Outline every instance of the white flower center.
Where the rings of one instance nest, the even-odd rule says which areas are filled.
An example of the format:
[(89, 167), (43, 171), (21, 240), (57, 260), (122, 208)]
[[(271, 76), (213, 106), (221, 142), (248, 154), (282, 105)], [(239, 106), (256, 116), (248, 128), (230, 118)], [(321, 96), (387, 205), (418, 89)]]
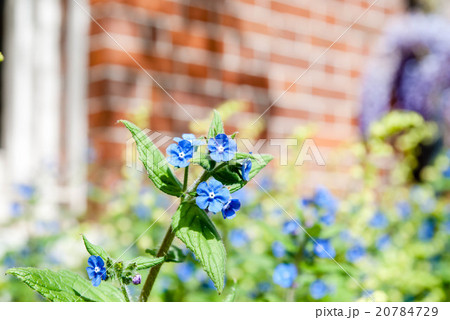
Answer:
[(99, 267), (95, 267), (94, 270), (95, 273), (99, 273), (100, 272), (100, 268)]
[(214, 192), (210, 192), (209, 196), (211, 199), (215, 197), (215, 196)]
[(180, 152), (179, 155), (180, 158), (184, 158), (185, 155), (184, 152)]
[(218, 146), (218, 152), (221, 153), (224, 151), (224, 147), (222, 146)]

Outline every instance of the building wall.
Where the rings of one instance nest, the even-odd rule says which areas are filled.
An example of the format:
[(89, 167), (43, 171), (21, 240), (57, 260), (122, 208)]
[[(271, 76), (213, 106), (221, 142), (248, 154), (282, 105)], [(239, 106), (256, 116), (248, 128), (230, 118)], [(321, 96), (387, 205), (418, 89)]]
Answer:
[[(251, 124), (259, 115), (264, 114), (260, 120), (267, 122), (266, 137), (278, 138), (290, 135), (295, 126), (317, 123), (315, 141), (326, 160), (330, 149), (357, 137), (358, 96), (361, 73), (387, 21), (403, 10), (403, 0), (380, 0), (370, 8), (373, 0), (276, 0), (239, 0), (222, 1), (200, 0), (183, 1), (151, 0), (91, 0), (91, 13), (96, 22), (91, 22), (89, 68), (89, 115), (90, 141), (97, 153), (97, 161), (104, 166), (121, 166), (124, 141), (130, 136), (115, 122), (142, 105), (151, 105), (152, 112), (148, 125), (152, 130), (175, 133), (187, 132), (191, 118), (177, 103), (181, 104), (194, 119), (203, 119), (211, 108), (228, 99), (242, 99), (250, 102), (248, 110), (229, 122)], [(324, 169), (319, 166), (311, 166), (308, 179), (327, 184), (338, 183), (343, 170), (336, 170), (335, 174), (321, 175)], [(151, 77), (155, 79), (166, 92), (159, 87)], [(279, 98), (288, 87), (288, 92)], [(297, 78), (296, 84), (290, 87)]]

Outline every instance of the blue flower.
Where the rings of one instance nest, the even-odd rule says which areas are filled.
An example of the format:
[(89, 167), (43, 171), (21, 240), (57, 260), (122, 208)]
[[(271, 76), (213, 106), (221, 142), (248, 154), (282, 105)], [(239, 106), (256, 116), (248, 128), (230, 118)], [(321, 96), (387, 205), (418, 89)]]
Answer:
[(177, 265), (175, 271), (179, 279), (183, 282), (187, 282), (194, 274), (195, 268), (194, 264), (190, 262), (185, 262), (187, 263), (181, 263)]
[(223, 206), (222, 210), (222, 214), (224, 219), (231, 219), (235, 217), (237, 211), (240, 209), (241, 205), (239, 199), (231, 199)]
[(184, 140), (189, 141), (193, 146), (195, 150), (197, 147), (205, 144), (205, 142), (203, 139), (197, 138), (196, 138), (194, 134), (182, 134), (182, 138), (176, 137), (173, 140), (178, 143)]
[(196, 193), (197, 191), (196, 204), (202, 209), (207, 209), (214, 213), (221, 211), (225, 204), (229, 201), (230, 197), (230, 193), (228, 189), (224, 187), (222, 183), (213, 178), (212, 178), (207, 182), (201, 182), (197, 188)]
[(311, 283), (309, 290), (312, 297), (317, 300), (321, 299), (325, 296), (326, 296), (329, 291), (329, 289), (325, 282), (319, 279)]
[(391, 243), (390, 236), (386, 234), (385, 234), (383, 235), (382, 235), (377, 239), (376, 244), (377, 249), (382, 250), (386, 249), (390, 244)]
[(347, 250), (346, 257), (346, 259), (350, 262), (355, 262), (365, 256), (366, 252), (365, 248), (360, 244), (357, 244)]
[(287, 288), (291, 287), (293, 285), (294, 281), (297, 276), (297, 270), (294, 264), (289, 264), (283, 263), (278, 265), (277, 265), (274, 271), (273, 275), (273, 279), (274, 283), (282, 287)]
[(217, 162), (222, 162), (229, 161), (233, 159), (237, 150), (237, 145), (235, 140), (229, 139), (227, 135), (223, 134), (219, 134), (214, 138), (210, 138), (208, 145), (208, 150), (210, 151), (210, 155), (213, 160)]
[(103, 259), (99, 256), (90, 256), (88, 260), (88, 265), (89, 265), (86, 269), (89, 279), (91, 279), (92, 283), (92, 285), (96, 287), (100, 285), (101, 280), (106, 280), (106, 270)]
[(380, 212), (377, 212), (372, 218), (369, 223), (370, 226), (374, 228), (379, 229), (385, 228), (388, 224), (388, 220), (384, 214)]
[(229, 234), (229, 240), (232, 245), (237, 248), (245, 246), (249, 241), (249, 238), (247, 234), (244, 230), (240, 229), (233, 229)]
[(405, 201), (404, 201), (396, 203), (396, 206), (400, 217), (405, 220), (406, 219), (410, 216), (412, 211), (411, 207), (409, 203)]
[(250, 180), (249, 175), (250, 172), (252, 167), (252, 162), (250, 159), (246, 159), (243, 163), (241, 169), (242, 177), (245, 181), (249, 181)]
[(10, 209), (11, 211), (11, 215), (14, 217), (18, 217), (22, 214), (24, 210), (23, 205), (18, 202), (13, 202), (11, 205)]
[(192, 159), (193, 155), (193, 147), (192, 143), (187, 140), (180, 140), (178, 144), (171, 144), (166, 150), (168, 156), (167, 161), (174, 166), (179, 168), (183, 167), (187, 167), (190, 163), (189, 159)]
[(298, 219), (294, 219), (296, 220), (290, 220), (284, 223), (283, 226), (283, 233), (292, 235), (296, 235), (298, 232), (298, 230), (300, 223)]
[(328, 239), (317, 239), (314, 244), (314, 252), (318, 257), (323, 258), (334, 258), (336, 254), (335, 250), (331, 244), (330, 240)]
[(26, 200), (30, 200), (33, 196), (35, 192), (35, 188), (33, 186), (25, 184), (18, 184), (16, 187), (17, 190), (19, 194), (22, 198)]
[(418, 236), (420, 240), (425, 242), (429, 241), (434, 237), (435, 229), (435, 220), (431, 218), (424, 220), (420, 227), (419, 228), (418, 232)]
[(446, 169), (442, 172), (444, 177), (446, 178), (450, 178), (450, 166), (448, 166), (447, 169)]
[(272, 251), (273, 255), (277, 258), (281, 258), (281, 257), (285, 256), (286, 252), (286, 250), (284, 246), (281, 242), (277, 241), (276, 241), (272, 243)]
[(334, 197), (329, 191), (329, 190), (323, 187), (318, 187), (315, 192), (313, 200), (316, 205), (322, 208), (328, 209), (334, 211), (337, 209), (337, 201)]

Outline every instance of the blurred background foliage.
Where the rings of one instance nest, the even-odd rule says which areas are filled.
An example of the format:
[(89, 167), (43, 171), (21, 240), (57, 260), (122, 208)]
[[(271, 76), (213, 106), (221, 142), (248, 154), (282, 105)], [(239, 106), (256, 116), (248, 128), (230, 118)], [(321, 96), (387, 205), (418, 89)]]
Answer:
[[(449, 247), (450, 219), (449, 193), (450, 187), (450, 152), (441, 151), (433, 162), (423, 168), (419, 182), (414, 175), (420, 145), (433, 140), (437, 133), (435, 124), (425, 121), (416, 112), (394, 111), (372, 126), (368, 140), (345, 148), (345, 152), (336, 152), (336, 160), (344, 154), (355, 159), (349, 174), (354, 178), (355, 186), (338, 197), (322, 186), (316, 186), (308, 197), (299, 197), (298, 191), (302, 186), (302, 166), (295, 166), (292, 160), (286, 166), (274, 165), (255, 178), (255, 182), (235, 194), (244, 204), (234, 220), (223, 220), (220, 215), (210, 216), (224, 238), (228, 257), (225, 293), (220, 296), (195, 259), (179, 242), (174, 243), (186, 253), (186, 260), (181, 263), (165, 263), (150, 299), (154, 301), (289, 301), (352, 301), (373, 299), (379, 301), (448, 301), (450, 297)], [(150, 184), (144, 173), (125, 166), (122, 171), (122, 180), (112, 188), (100, 189), (94, 186), (90, 187), (90, 198), (104, 207), (104, 212), (97, 218), (75, 217), (63, 209), (59, 221), (43, 223), (38, 220), (33, 209), (39, 201), (39, 191), (32, 186), (16, 186), (22, 200), (11, 204), (11, 215), (8, 225), (12, 237), (22, 237), (15, 249), (0, 253), (1, 272), (12, 266), (29, 266), (75, 270), (84, 275), (88, 254), (84, 252), (80, 233), (86, 234), (94, 242), (103, 246), (115, 257), (129, 258), (158, 246), (170, 221), (170, 214), (164, 213), (173, 200), (158, 193)], [(26, 286), (11, 277), (0, 277), (0, 301), (40, 301), (40, 297)], [(240, 104), (234, 101), (218, 108), (225, 119), (240, 110)], [(292, 135), (300, 139), (310, 137), (312, 130), (296, 127)], [(140, 290), (140, 286), (130, 286), (131, 295), (136, 298)], [(239, 132), (256, 137), (259, 132), (249, 133), (244, 126)], [(328, 254), (319, 252), (317, 242), (322, 244)], [(143, 115), (135, 114), (135, 121), (147, 116), (144, 111)], [(297, 155), (300, 150), (291, 150), (290, 155)], [(14, 234), (15, 230), (27, 230), (21, 234)]]

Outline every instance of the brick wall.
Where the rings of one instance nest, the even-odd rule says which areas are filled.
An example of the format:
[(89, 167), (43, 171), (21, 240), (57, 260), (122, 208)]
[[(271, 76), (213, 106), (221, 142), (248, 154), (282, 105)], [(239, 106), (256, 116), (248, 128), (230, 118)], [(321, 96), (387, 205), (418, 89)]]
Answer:
[[(306, 72), (311, 63), (318, 57), (370, 6), (373, 0), (240, 0), (219, 1), (203, 0), (179, 1), (151, 0), (91, 0), (91, 14), (114, 39), (113, 41), (96, 23), (91, 22), (90, 41), (89, 103), (90, 139), (98, 155), (97, 161), (104, 166), (117, 166), (121, 164), (124, 142), (128, 135), (115, 122), (140, 106), (151, 103), (152, 113), (147, 127), (158, 131), (180, 133), (188, 131), (188, 123), (191, 119), (149, 76), (154, 77), (168, 93), (195, 118), (204, 118), (212, 107), (228, 99), (242, 99), (250, 102), (248, 110), (230, 123), (251, 123), (275, 101), (273, 107), (262, 117), (268, 126), (264, 136), (277, 138), (289, 135), (295, 126), (313, 123), (317, 125), (316, 143), (326, 159), (331, 148), (357, 137), (358, 96), (361, 72), (387, 20), (402, 10), (403, 0), (380, 0), (325, 54)], [(308, 179), (327, 184), (339, 182), (343, 170), (337, 170), (326, 178), (319, 173), (324, 169), (312, 165)], [(302, 74), (301, 78), (281, 99), (275, 100)], [(129, 52), (124, 52), (117, 43)], [(148, 71), (148, 76), (140, 67)]]

